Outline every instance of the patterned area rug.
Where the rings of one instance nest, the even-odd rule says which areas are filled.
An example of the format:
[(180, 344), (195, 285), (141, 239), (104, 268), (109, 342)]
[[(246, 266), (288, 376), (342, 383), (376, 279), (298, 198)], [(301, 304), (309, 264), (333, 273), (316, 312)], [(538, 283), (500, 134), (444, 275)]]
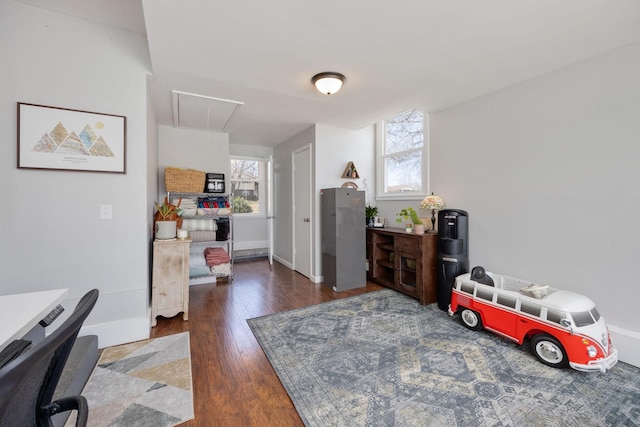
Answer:
[[(189, 333), (184, 333), (107, 348), (103, 352), (93, 373), (82, 393), (88, 399), (89, 409), (88, 425), (94, 427), (113, 426), (129, 426), (169, 427), (194, 418)], [(74, 425), (75, 417), (71, 417), (66, 425)]]
[(607, 373), (583, 373), (571, 369), (558, 370), (539, 363), (528, 349), (485, 331), (471, 332), (434, 305), (421, 306), (413, 299), (391, 290), (375, 292), (249, 320), (249, 325), (294, 403), (306, 426), (607, 426), (640, 425), (640, 369), (620, 362)]

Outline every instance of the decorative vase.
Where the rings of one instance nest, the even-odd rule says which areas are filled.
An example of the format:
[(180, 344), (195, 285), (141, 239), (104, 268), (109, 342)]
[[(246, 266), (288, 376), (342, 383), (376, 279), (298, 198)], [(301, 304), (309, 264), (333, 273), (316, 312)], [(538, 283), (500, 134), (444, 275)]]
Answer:
[(413, 230), (415, 234), (420, 235), (425, 234), (425, 225), (423, 224), (414, 224), (413, 229)]
[(161, 240), (167, 240), (176, 238), (177, 226), (177, 221), (156, 221), (155, 234), (155, 238)]

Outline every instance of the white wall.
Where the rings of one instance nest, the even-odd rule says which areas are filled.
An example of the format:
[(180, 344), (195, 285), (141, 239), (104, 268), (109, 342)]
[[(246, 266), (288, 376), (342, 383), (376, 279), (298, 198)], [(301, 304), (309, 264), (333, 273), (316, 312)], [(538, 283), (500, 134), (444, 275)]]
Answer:
[(371, 185), (374, 181), (374, 127), (370, 126), (356, 131), (343, 129), (325, 125), (316, 124), (274, 148), (275, 176), (276, 235), (275, 244), (275, 259), (291, 268), (293, 264), (292, 247), (292, 188), (291, 183), (292, 171), (291, 167), (292, 153), (297, 149), (307, 144), (311, 144), (312, 150), (311, 154), (313, 167), (311, 171), (313, 193), (312, 202), (312, 258), (311, 281), (322, 282), (320, 223), (320, 189), (324, 188), (339, 187), (349, 180), (340, 178), (348, 162), (353, 160), (361, 176), (361, 179), (349, 179), (362, 188), (363, 178), (367, 180), (372, 198), (376, 189)]
[[(158, 125), (155, 116), (149, 89), (147, 85), (147, 181), (147, 199), (146, 203), (147, 209), (147, 218), (153, 218), (155, 214), (155, 203), (157, 199), (159, 183), (157, 177), (159, 153), (158, 132)], [(150, 262), (148, 266), (149, 281), (151, 284), (152, 276), (152, 266), (151, 262), (153, 258), (153, 226), (148, 226), (146, 236), (148, 244), (148, 258)], [(151, 303), (151, 291), (148, 296), (150, 309)], [(149, 318), (152, 313), (149, 312)]]
[[(268, 248), (268, 228), (266, 214), (258, 218), (254, 217), (244, 217), (237, 215), (234, 218), (234, 251), (257, 249), (264, 249)], [(273, 149), (269, 147), (252, 146), (248, 145), (230, 144), (230, 155), (235, 156), (258, 158), (267, 161), (273, 153)], [(268, 189), (263, 189), (262, 197), (266, 197)]]
[[(5, 207), (0, 220), (0, 293), (12, 293), (69, 287), (68, 299), (62, 303), (70, 311), (84, 293), (94, 287), (100, 289), (101, 295), (83, 330), (98, 333), (101, 347), (147, 338), (149, 334), (149, 254), (148, 250), (150, 219), (147, 203), (148, 187), (147, 153), (149, 144), (146, 81), (150, 68), (145, 38), (140, 35), (103, 26), (11, 1), (1, 1), (0, 6), (0, 55), (2, 59), (0, 86), (0, 128), (4, 130), (0, 159), (0, 180), (3, 184)], [(17, 169), (16, 164), (16, 102), (23, 102), (127, 116), (127, 174), (118, 174)], [(100, 220), (98, 214), (101, 203), (113, 205), (113, 220)]]
[(621, 48), (560, 70), (431, 115), (431, 182), (449, 206), (469, 211), (471, 265), (482, 265), (488, 270), (582, 293), (593, 299), (611, 327), (615, 344), (619, 346), (621, 359), (640, 366), (640, 325), (637, 314), (640, 297), (640, 274), (638, 268), (640, 229), (636, 225), (640, 209), (640, 44)]
[(259, 146), (244, 145), (236, 144), (231, 143), (229, 147), (230, 153), (233, 156), (238, 156), (253, 157), (267, 159), (273, 154), (273, 150), (271, 147)]
[[(288, 267), (293, 269), (292, 226), (292, 152), (308, 144), (315, 145), (315, 124), (274, 148), (273, 154), (274, 160), (274, 190), (275, 220), (274, 259)], [(312, 147), (312, 165), (315, 164), (314, 151)], [(310, 171), (313, 177), (314, 171)]]
[[(350, 130), (319, 124), (316, 128), (316, 180), (318, 192), (315, 199), (318, 204), (320, 197), (319, 190), (323, 188), (341, 187), (345, 182), (353, 182), (358, 185), (358, 189), (363, 191), (367, 188), (367, 201), (372, 202), (375, 195), (375, 134), (373, 125), (357, 130)], [(349, 161), (353, 161), (357, 169), (359, 178), (345, 178), (341, 177)]]
[[(318, 281), (323, 281), (322, 271), (321, 222), (320, 190), (324, 188), (331, 188), (340, 187), (346, 182), (353, 182), (357, 185), (359, 190), (365, 191), (365, 182), (368, 189), (365, 193), (366, 200), (373, 200), (375, 193), (375, 134), (373, 125), (355, 131), (324, 125), (316, 125), (315, 162), (316, 166), (315, 173), (316, 190), (313, 198), (314, 214), (313, 231), (315, 249), (314, 254), (315, 275)], [(353, 161), (355, 165), (360, 178), (341, 178), (344, 171), (349, 161)], [(363, 227), (366, 219), (362, 217)]]
[[(159, 126), (159, 160), (157, 169), (159, 186), (158, 200), (162, 199), (166, 193), (164, 182), (164, 171), (167, 166), (195, 169), (207, 172), (225, 173), (225, 187), (230, 190), (230, 164), (229, 157), (232, 151), (234, 155), (260, 157), (267, 159), (272, 152), (272, 148), (233, 145), (229, 145), (229, 134), (225, 133), (176, 128), (169, 126)], [(264, 223), (266, 219), (249, 219), (234, 217), (234, 250), (254, 249), (267, 247), (267, 229)]]
[(164, 183), (164, 171), (167, 166), (189, 169), (194, 169), (206, 172), (225, 173), (225, 188), (230, 188), (229, 183), (230, 166), (229, 157), (229, 135), (225, 133), (176, 128), (168, 126), (159, 126), (159, 151), (158, 172), (159, 192), (158, 197), (160, 201), (166, 194), (166, 189)]

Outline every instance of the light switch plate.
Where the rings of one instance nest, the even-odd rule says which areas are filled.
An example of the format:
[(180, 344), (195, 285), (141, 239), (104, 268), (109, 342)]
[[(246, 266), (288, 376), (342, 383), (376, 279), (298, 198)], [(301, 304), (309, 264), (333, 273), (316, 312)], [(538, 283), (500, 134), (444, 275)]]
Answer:
[(112, 205), (108, 204), (104, 204), (106, 205), (100, 205), (100, 216), (99, 216), (101, 220), (111, 220), (112, 218)]

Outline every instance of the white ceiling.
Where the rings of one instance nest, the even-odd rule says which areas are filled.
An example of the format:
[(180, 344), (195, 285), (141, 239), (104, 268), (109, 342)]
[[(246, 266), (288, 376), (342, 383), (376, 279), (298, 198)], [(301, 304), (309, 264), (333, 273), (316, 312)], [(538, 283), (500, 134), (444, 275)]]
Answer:
[[(231, 143), (274, 146), (316, 122), (356, 130), (381, 119), (415, 107), (436, 111), (551, 71), (615, 48), (640, 41), (640, 0), (322, 0), (179, 0), (19, 0), (26, 3), (147, 35), (153, 72), (150, 84), (156, 117), (160, 124), (173, 125), (172, 90), (237, 101), (245, 103), (227, 127)], [(347, 81), (342, 90), (331, 96), (319, 94), (310, 83), (311, 76), (321, 71), (337, 71), (346, 75)]]

